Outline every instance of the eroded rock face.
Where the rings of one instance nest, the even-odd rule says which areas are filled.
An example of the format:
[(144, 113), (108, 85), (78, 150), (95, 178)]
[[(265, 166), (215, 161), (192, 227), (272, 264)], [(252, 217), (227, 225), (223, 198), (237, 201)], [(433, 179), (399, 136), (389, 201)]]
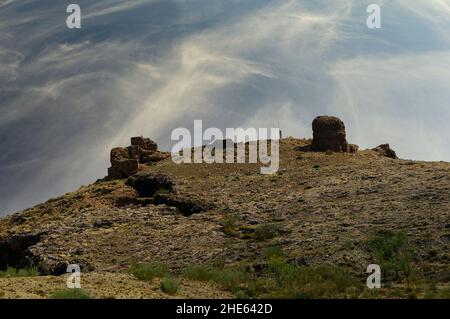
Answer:
[(382, 144), (371, 150), (377, 151), (375, 152), (379, 153), (382, 156), (388, 157), (394, 159), (398, 159), (398, 158), (395, 151), (392, 149), (391, 148), (389, 144)]
[(108, 170), (108, 177), (114, 179), (123, 179), (138, 173), (139, 169), (139, 164), (155, 163), (165, 159), (170, 155), (161, 152), (157, 150), (157, 144), (148, 138), (140, 137), (131, 137), (131, 145), (125, 148), (121, 147), (115, 148), (111, 150), (110, 158), (111, 166)]
[(119, 161), (114, 164), (112, 164), (112, 167), (108, 168), (108, 177), (115, 179), (122, 179), (135, 174), (139, 171), (139, 163), (137, 159), (124, 159), (126, 160)]
[(328, 151), (339, 152), (348, 152), (348, 143), (346, 139), (346, 133), (344, 124), (339, 118), (330, 116), (319, 116), (314, 120), (312, 124), (313, 132), (313, 139), (311, 147), (312, 151), (319, 151), (324, 152)]
[(119, 148), (113, 148), (110, 153), (110, 161), (112, 165), (113, 166), (125, 160), (129, 160), (130, 158), (128, 150), (125, 148), (117, 147)]

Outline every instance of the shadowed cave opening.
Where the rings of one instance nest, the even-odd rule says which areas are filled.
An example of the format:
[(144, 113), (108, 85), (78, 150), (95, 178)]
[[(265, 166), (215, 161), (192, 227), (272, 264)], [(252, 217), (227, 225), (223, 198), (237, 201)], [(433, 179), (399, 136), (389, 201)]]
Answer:
[(40, 235), (19, 235), (10, 237), (4, 240), (0, 240), (0, 271), (5, 271), (8, 267), (12, 267), (17, 269), (28, 268), (32, 265), (31, 255), (28, 249), (32, 246), (38, 243), (40, 239)]
[(132, 176), (127, 180), (126, 184), (134, 188), (138, 193), (140, 197), (150, 197), (154, 196), (158, 192), (174, 192), (174, 184), (172, 180), (168, 176), (161, 174), (149, 173), (144, 174), (139, 174)]
[(166, 205), (177, 208), (180, 213), (185, 216), (188, 217), (195, 214), (209, 210), (212, 206), (209, 204), (181, 194), (177, 194), (174, 181), (168, 175), (150, 172), (142, 173), (129, 177), (126, 184), (136, 190), (140, 199), (149, 199), (148, 203), (159, 205)]

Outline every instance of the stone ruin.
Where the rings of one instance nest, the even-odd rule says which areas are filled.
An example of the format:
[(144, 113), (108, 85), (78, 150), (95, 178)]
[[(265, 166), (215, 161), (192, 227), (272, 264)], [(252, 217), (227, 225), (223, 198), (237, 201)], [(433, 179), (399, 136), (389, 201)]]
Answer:
[[(344, 122), (337, 117), (329, 116), (319, 116), (312, 122), (313, 134), (313, 140), (309, 150), (320, 152), (343, 152), (356, 153), (359, 148), (357, 145), (348, 143), (346, 139), (346, 131)], [(395, 151), (391, 148), (389, 144), (383, 144), (371, 149), (382, 156), (394, 159), (398, 159)]]
[[(108, 178), (113, 179), (124, 179), (129, 177), (138, 173), (140, 164), (150, 164), (158, 162), (170, 157), (169, 153), (160, 152), (156, 143), (149, 138), (139, 137), (132, 137), (130, 146), (124, 148), (118, 147), (111, 150), (110, 158), (111, 166), (108, 170)], [(312, 124), (313, 134), (313, 139), (311, 145), (307, 146), (304, 150), (319, 152), (344, 152), (356, 154), (359, 148), (358, 145), (348, 143), (346, 139), (346, 130), (344, 122), (338, 118), (333, 116), (320, 116), (315, 118)], [(390, 148), (389, 144), (384, 144), (372, 149), (380, 155), (394, 159), (398, 158), (394, 150)], [(228, 143), (224, 142), (224, 146), (228, 148)]]
[(349, 144), (346, 139), (346, 132), (345, 125), (342, 120), (336, 117), (330, 116), (319, 116), (314, 120), (312, 124), (313, 132), (313, 140), (311, 146), (311, 151), (324, 152), (330, 151), (333, 152), (345, 152), (356, 153), (358, 149), (358, 146), (353, 144)]
[(131, 145), (125, 148), (121, 147), (114, 148), (111, 150), (110, 157), (111, 166), (108, 170), (108, 177), (112, 179), (123, 179), (138, 173), (140, 164), (149, 164), (158, 162), (169, 157), (169, 154), (158, 151), (158, 147), (156, 143), (149, 138), (139, 137), (131, 137)]

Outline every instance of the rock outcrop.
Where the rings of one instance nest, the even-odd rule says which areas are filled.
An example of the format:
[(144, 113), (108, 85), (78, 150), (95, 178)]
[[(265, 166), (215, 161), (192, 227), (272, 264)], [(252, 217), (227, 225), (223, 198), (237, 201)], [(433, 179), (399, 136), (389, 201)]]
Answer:
[(149, 138), (139, 137), (131, 137), (131, 145), (125, 148), (121, 147), (115, 148), (111, 150), (110, 157), (111, 166), (108, 170), (108, 177), (111, 179), (123, 179), (138, 173), (139, 169), (139, 164), (149, 164), (158, 162), (167, 158), (169, 154), (158, 151), (158, 147), (156, 143)]
[(391, 148), (389, 144), (384, 144), (377, 146), (378, 147), (371, 149), (374, 151), (378, 153), (382, 156), (388, 157), (394, 159), (398, 159), (398, 158), (395, 151), (392, 149)]
[(146, 172), (137, 174), (128, 178), (126, 182), (127, 185), (132, 187), (138, 192), (141, 197), (149, 197), (153, 196), (156, 192), (161, 191), (173, 192), (175, 186), (173, 182), (170, 177), (164, 174), (150, 172)]
[(330, 116), (319, 116), (314, 120), (312, 124), (313, 132), (313, 139), (311, 147), (311, 151), (327, 152), (325, 151), (340, 152), (348, 152), (349, 150), (348, 143), (346, 139), (346, 132), (344, 123), (339, 118)]

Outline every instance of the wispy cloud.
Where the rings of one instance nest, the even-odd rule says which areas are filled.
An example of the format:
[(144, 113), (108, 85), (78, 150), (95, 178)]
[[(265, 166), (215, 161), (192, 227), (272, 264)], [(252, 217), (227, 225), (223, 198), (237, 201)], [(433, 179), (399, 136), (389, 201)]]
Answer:
[(79, 1), (85, 19), (81, 31), (65, 29), (65, 6), (58, 2), (20, 1), (2, 0), (0, 4), (0, 154), (0, 209), (4, 212), (19, 209), (106, 175), (109, 148), (127, 143), (130, 135), (148, 135), (168, 150), (170, 133), (174, 127), (192, 125), (194, 119), (203, 119), (205, 125), (222, 127), (253, 126), (275, 126), (279, 120), (285, 135), (310, 136), (310, 121), (317, 115), (327, 113), (340, 116), (346, 121), (350, 140), (368, 148), (384, 142), (390, 142), (402, 157), (433, 160), (450, 160), (448, 137), (449, 101), (450, 0), (403, 0), (381, 1), (383, 25), (382, 30), (369, 30), (366, 26), (366, 7), (370, 1), (338, 0), (334, 1), (278, 0), (230, 1), (214, 0), (149, 0)]

